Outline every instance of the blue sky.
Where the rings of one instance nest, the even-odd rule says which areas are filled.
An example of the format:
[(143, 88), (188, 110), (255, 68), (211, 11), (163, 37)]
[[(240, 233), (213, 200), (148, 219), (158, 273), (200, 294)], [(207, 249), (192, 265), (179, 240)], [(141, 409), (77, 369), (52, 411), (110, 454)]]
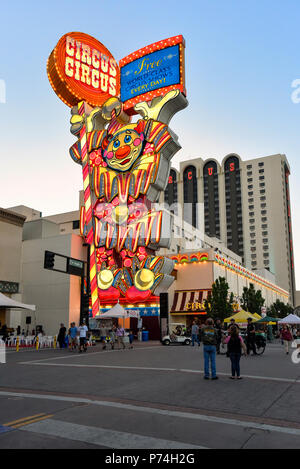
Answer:
[(186, 82), (189, 107), (174, 117), (171, 127), (179, 135), (182, 149), (174, 159), (175, 163), (190, 158), (213, 157), (221, 161), (226, 154), (234, 152), (246, 159), (280, 153), (286, 154), (291, 167), (291, 193), (296, 272), (300, 289), (300, 249), (297, 242), (300, 236), (300, 214), (296, 213), (300, 192), (300, 145), (299, 140), (300, 104), (292, 103), (292, 81), (300, 77), (299, 30), (300, 4), (298, 0), (277, 1), (261, 0), (188, 0), (184, 2), (154, 0), (150, 2), (54, 0), (50, 1), (19, 0), (2, 5), (1, 16), (0, 79), (6, 83), (6, 104), (0, 103), (1, 144), (1, 206), (6, 207), (22, 204), (37, 208), (45, 215), (78, 209), (78, 192), (82, 186), (80, 168), (68, 157), (68, 148), (74, 141), (69, 131), (69, 110), (56, 96), (49, 85), (46, 72), (46, 59), (61, 36), (69, 31), (82, 31), (99, 39), (111, 52), (117, 60), (146, 45), (182, 33), (186, 41)]

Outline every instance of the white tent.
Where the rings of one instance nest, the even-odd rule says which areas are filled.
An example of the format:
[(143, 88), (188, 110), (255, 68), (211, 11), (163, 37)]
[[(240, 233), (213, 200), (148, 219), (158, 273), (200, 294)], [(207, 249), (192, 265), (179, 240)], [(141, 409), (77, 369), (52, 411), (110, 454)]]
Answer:
[(12, 308), (20, 308), (29, 310), (34, 311), (36, 310), (36, 306), (34, 305), (30, 305), (21, 303), (17, 301), (13, 300), (5, 295), (0, 293), (0, 309), (1, 307)]
[(127, 311), (118, 303), (111, 308), (111, 309), (104, 313), (97, 316), (96, 315), (97, 319), (114, 318), (127, 318), (132, 317), (139, 318), (139, 315), (138, 311), (134, 310), (127, 310)]
[(283, 320), (278, 321), (278, 324), (300, 324), (300, 317), (295, 315), (296, 314), (289, 314), (289, 315), (282, 319)]
[(124, 308), (118, 303), (106, 312), (97, 316), (97, 318), (104, 318), (102, 319), (109, 318), (125, 318), (126, 316), (126, 312)]

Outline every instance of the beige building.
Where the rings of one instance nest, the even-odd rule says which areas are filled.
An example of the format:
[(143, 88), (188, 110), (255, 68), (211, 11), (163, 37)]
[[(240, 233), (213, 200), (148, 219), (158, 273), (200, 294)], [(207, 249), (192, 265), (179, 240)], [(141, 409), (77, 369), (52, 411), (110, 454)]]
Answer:
[[(23, 226), (25, 221), (25, 217), (16, 213), (11, 210), (0, 208), (0, 292), (10, 298), (16, 301), (25, 303), (22, 294), (21, 269), (22, 239)], [(21, 324), (22, 320), (26, 315), (26, 311), (10, 308), (0, 308), (0, 319), (1, 325), (5, 324), (10, 327), (16, 327)]]
[[(215, 159), (203, 160), (199, 158), (180, 163), (180, 171), (171, 168), (168, 184), (159, 201), (173, 206), (174, 215), (193, 228), (194, 232), (190, 239), (205, 240), (215, 239), (239, 256), (246, 267), (270, 278), (274, 275), (276, 284), (289, 291), (289, 303), (295, 304), (295, 282), (289, 182), (290, 168), (285, 155), (278, 154), (244, 161), (234, 153), (226, 156), (220, 165)], [(179, 245), (173, 241), (170, 252), (175, 252)]]

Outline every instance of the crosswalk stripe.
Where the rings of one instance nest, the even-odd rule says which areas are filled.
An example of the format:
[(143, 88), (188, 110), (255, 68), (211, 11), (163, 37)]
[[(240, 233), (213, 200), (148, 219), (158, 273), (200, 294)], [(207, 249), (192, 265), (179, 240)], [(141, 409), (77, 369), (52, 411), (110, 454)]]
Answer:
[(205, 447), (186, 443), (179, 441), (173, 441), (135, 434), (125, 432), (113, 431), (105, 428), (101, 428), (82, 425), (51, 419), (52, 420), (42, 421), (28, 425), (21, 430), (31, 432), (84, 442), (100, 446), (117, 449), (206, 449)]

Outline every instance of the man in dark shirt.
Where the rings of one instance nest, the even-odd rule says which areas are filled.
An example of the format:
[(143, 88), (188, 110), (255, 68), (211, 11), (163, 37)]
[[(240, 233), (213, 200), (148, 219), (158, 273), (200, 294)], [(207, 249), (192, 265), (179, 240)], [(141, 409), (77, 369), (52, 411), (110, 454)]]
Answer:
[(248, 318), (248, 322), (246, 335), (247, 351), (247, 356), (248, 354), (249, 356), (251, 348), (253, 350), (253, 354), (256, 355), (255, 335), (255, 327), (253, 323), (252, 322), (252, 318)]

